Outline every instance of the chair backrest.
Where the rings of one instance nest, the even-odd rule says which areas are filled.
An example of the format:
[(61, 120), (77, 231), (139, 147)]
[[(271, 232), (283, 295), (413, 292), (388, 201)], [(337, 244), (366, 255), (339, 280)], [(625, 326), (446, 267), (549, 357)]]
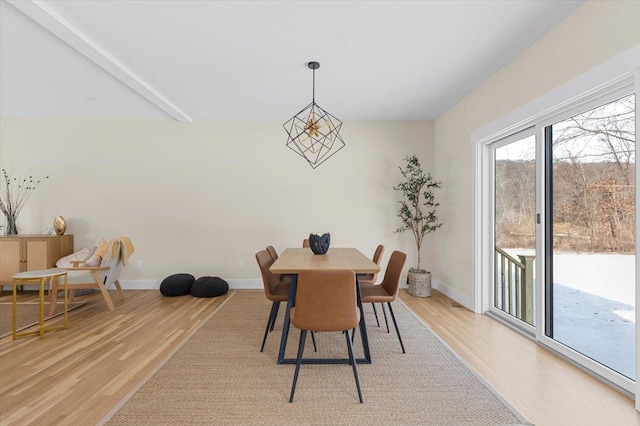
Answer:
[(374, 260), (372, 261), (378, 265), (380, 265), (381, 260), (383, 252), (384, 252), (384, 246), (382, 245), (378, 245), (375, 251), (372, 259)]
[[(374, 263), (375, 263), (379, 266), (381, 262), (382, 256), (384, 252), (384, 246), (382, 245), (378, 245), (375, 251), (372, 259)], [(378, 273), (376, 273), (371, 276), (371, 278), (367, 280), (374, 284), (377, 280)]]
[[(278, 255), (277, 252), (274, 247), (270, 245), (266, 247), (266, 250), (269, 254), (271, 258), (274, 262), (278, 259)], [(281, 281), (281, 275), (277, 274), (273, 274), (275, 278), (277, 281)]]
[(309, 239), (304, 239), (303, 242), (302, 247), (305, 248), (310, 248), (310, 244)]
[(123, 267), (122, 256), (122, 243), (119, 241), (115, 241), (116, 246), (115, 253), (110, 258), (106, 260), (102, 266), (107, 266), (110, 268), (101, 272), (101, 273), (105, 287), (108, 288), (118, 280)]
[(352, 271), (338, 270), (336, 271), (300, 271), (298, 275), (295, 310), (295, 314), (292, 318), (292, 324), (296, 327), (304, 330), (319, 331), (341, 331), (353, 328), (358, 324), (360, 316), (356, 298), (355, 273)]
[(274, 261), (266, 250), (262, 250), (256, 254), (256, 259), (260, 269), (263, 281), (264, 288), (266, 297), (270, 298), (276, 291), (278, 284), (277, 280), (274, 274), (269, 271), (269, 267), (270, 268)]
[(384, 277), (381, 285), (387, 293), (395, 298), (398, 294), (400, 279), (406, 260), (406, 254), (399, 251), (395, 251), (391, 254)]
[(271, 257), (273, 261), (277, 260), (278, 259), (278, 255), (274, 247), (270, 245), (266, 247), (266, 250)]

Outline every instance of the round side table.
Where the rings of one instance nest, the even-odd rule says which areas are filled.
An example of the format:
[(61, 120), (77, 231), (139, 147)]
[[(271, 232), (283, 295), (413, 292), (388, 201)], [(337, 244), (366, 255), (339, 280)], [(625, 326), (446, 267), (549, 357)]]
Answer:
[[(45, 332), (57, 329), (68, 328), (68, 314), (67, 310), (68, 306), (68, 278), (66, 269), (56, 268), (51, 269), (37, 270), (18, 273), (13, 275), (13, 292), (12, 329), (12, 336), (14, 340), (23, 336), (35, 334), (39, 334), (40, 338), (44, 338)], [(17, 333), (17, 287), (31, 281), (37, 281), (39, 286), (39, 329), (34, 331)], [(44, 323), (44, 290), (45, 286), (51, 279), (58, 280), (64, 276), (64, 318), (63, 325), (59, 326), (45, 328)]]

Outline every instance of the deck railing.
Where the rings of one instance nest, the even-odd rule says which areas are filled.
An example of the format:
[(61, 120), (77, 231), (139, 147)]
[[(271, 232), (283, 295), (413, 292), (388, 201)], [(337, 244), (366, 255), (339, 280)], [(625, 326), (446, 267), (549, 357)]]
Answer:
[(533, 305), (534, 301), (534, 279), (533, 274), (534, 268), (533, 264), (535, 256), (518, 255), (519, 260), (510, 255), (502, 249), (496, 247), (494, 271), (495, 282), (494, 295), (494, 306), (499, 309), (528, 323), (533, 325), (534, 321), (534, 309)]

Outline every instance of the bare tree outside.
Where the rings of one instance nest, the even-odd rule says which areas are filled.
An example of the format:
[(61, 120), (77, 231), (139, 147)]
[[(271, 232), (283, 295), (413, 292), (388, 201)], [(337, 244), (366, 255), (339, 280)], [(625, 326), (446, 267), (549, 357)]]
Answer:
[(581, 252), (635, 253), (635, 98), (631, 95), (617, 101), (604, 105), (568, 119), (553, 126), (554, 199), (554, 249)]
[[(631, 95), (619, 100), (588, 111), (553, 125), (554, 233), (554, 250), (581, 252), (635, 253), (635, 98)], [(530, 154), (531, 148), (526, 147), (510, 155), (506, 153), (496, 160), (496, 186), (495, 190), (496, 214), (496, 246), (503, 248), (527, 248), (535, 245), (535, 161)], [(515, 144), (524, 144), (525, 140)]]
[(503, 147), (496, 149), (495, 174), (495, 226), (496, 246), (502, 248), (535, 248), (535, 220), (536, 196), (535, 165), (535, 138), (531, 136), (520, 140)]

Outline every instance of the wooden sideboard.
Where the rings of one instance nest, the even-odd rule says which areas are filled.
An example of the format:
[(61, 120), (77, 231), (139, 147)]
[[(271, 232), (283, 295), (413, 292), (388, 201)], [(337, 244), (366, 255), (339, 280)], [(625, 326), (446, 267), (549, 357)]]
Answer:
[(40, 235), (18, 235), (14, 236), (0, 236), (0, 291), (2, 285), (11, 284), (13, 275), (20, 272), (53, 268), (58, 259), (72, 253), (74, 248), (73, 235), (52, 236)]

